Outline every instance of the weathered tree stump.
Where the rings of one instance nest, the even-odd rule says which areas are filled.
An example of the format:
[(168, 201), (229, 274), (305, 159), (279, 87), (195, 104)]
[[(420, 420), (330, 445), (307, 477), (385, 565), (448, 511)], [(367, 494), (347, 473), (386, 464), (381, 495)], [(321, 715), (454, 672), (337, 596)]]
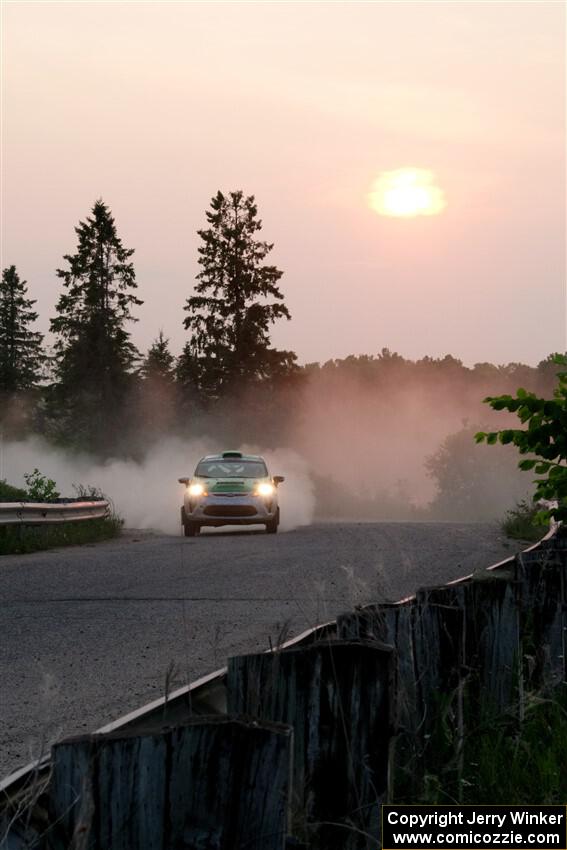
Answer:
[(396, 697), (395, 701), (396, 715), (393, 719), (394, 742), (390, 783), (391, 793), (395, 799), (415, 799), (421, 785), (420, 771), (416, 769), (423, 749), (419, 734), (421, 718), (417, 697), (417, 682), (414, 652), (414, 634), (415, 598), (401, 604), (387, 603), (366, 606), (353, 612), (340, 615), (337, 619), (337, 638), (344, 640), (376, 641), (394, 646), (393, 663), (395, 667)]
[(418, 733), (414, 741), (414, 751), (417, 757), (414, 768), (421, 778), (427, 773), (438, 775), (443, 774), (447, 782), (457, 779), (461, 769), (461, 760), (464, 737), (463, 706), (464, 641), (465, 637), (464, 594), (463, 584), (421, 589), (416, 593), (416, 607), (414, 625), (414, 641), (417, 711), (419, 720)]
[(378, 644), (332, 641), (271, 653), (235, 657), (229, 660), (227, 682), (229, 711), (253, 715), (265, 720), (289, 723), (294, 729), (293, 798), (293, 834), (313, 850), (352, 850), (378, 846), (380, 804), (385, 801), (388, 787), (392, 688), (392, 648)]
[(138, 735), (117, 733), (73, 739), (57, 744), (53, 749), (53, 772), (51, 784), (51, 829), (49, 847), (58, 850), (194, 850), (283, 850), (288, 829), (291, 776), (292, 730), (287, 726), (216, 716), (193, 720), (180, 726)]
[(393, 646), (395, 655), (397, 696), (396, 700), (397, 714), (397, 725), (407, 731), (416, 731), (418, 724), (416, 709), (416, 678), (414, 652), (413, 629), (415, 613), (415, 599), (401, 604), (387, 603), (366, 606), (353, 612), (340, 615), (337, 619), (337, 636), (339, 640), (360, 640), (370, 642), (374, 641)]
[(459, 698), (459, 688), (464, 668), (464, 584), (455, 585), (420, 589), (416, 595), (416, 608), (414, 628), (415, 663), (417, 681), (417, 691), (420, 708), (420, 726), (425, 734), (429, 734), (436, 720), (437, 710), (450, 710), (448, 705)]
[(463, 584), (465, 628), (464, 671), (467, 682), (467, 711), (466, 725), (469, 730), (477, 725), (482, 716), (494, 716), (503, 712), (517, 712), (521, 688), (520, 610), (517, 584), (504, 574), (486, 572), (474, 577), (472, 581)]
[(500, 712), (517, 708), (520, 689), (520, 666), (519, 609), (516, 584), (511, 582), (508, 574), (486, 572), (461, 583), (419, 590), (416, 599), (402, 604), (380, 604), (342, 615), (337, 619), (338, 635), (343, 638), (377, 639), (394, 645), (397, 674), (397, 731), (393, 774), (394, 792), (398, 799), (413, 799), (425, 771), (453, 769), (458, 779), (463, 749), (469, 733)]
[(531, 690), (542, 689), (552, 689), (562, 682), (567, 681), (567, 549), (557, 545), (518, 555), (515, 560), (515, 576), (520, 586), (521, 610), (521, 626), (524, 660), (524, 675), (526, 687)]

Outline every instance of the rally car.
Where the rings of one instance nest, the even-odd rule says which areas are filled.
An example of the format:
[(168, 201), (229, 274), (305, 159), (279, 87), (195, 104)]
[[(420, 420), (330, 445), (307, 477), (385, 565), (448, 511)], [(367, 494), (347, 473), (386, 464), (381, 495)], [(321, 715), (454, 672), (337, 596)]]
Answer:
[(260, 456), (243, 454), (237, 451), (226, 451), (220, 454), (204, 456), (198, 463), (193, 478), (178, 478), (179, 482), (185, 485), (184, 503), (181, 509), (181, 520), (186, 537), (195, 536), (203, 526), (264, 524), (268, 533), (277, 533), (280, 517), (277, 488), (284, 480), (283, 476), (270, 476), (264, 459)]

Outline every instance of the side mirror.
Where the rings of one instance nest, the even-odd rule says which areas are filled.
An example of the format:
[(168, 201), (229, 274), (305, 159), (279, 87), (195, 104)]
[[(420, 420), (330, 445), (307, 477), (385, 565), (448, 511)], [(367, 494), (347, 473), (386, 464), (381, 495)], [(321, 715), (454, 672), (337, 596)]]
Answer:
[(186, 477), (181, 477), (183, 478), (179, 478), (178, 481), (181, 484), (188, 485), (190, 479)]
[(280, 475), (277, 475), (273, 477), (274, 484), (276, 485), (276, 486), (285, 481), (285, 477)]

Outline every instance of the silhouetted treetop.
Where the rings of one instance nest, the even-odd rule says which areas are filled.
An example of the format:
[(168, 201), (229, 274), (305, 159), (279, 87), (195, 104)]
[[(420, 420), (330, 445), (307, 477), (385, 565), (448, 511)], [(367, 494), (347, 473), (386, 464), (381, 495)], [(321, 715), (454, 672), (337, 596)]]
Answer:
[(133, 321), (132, 308), (144, 303), (133, 294), (137, 287), (131, 255), (135, 252), (122, 246), (110, 209), (99, 199), (93, 206), (90, 216), (75, 228), (78, 239), (76, 253), (64, 255), (68, 268), (56, 270), (64, 288), (56, 307), (57, 315), (51, 322), (51, 329), (56, 336), (56, 381), (51, 391), (50, 410), (57, 436), (71, 443), (83, 444), (86, 440), (95, 449), (102, 449), (120, 428), (119, 421), (126, 393), (131, 383), (133, 366), (139, 355), (131, 340), (126, 324)]
[(269, 327), (280, 318), (290, 319), (290, 315), (278, 285), (283, 272), (265, 260), (274, 246), (256, 236), (262, 227), (254, 197), (235, 191), (226, 196), (220, 190), (213, 198), (206, 214), (209, 227), (197, 232), (202, 241), (198, 250), (200, 270), (196, 278), (195, 294), (186, 301), (184, 327), (192, 333), (183, 353), (182, 372), (205, 398), (214, 399), (254, 381), (273, 378), (293, 370), (296, 357), (292, 352), (270, 348)]
[(163, 330), (160, 330), (158, 336), (154, 341), (149, 349), (142, 365), (141, 372), (142, 377), (147, 380), (154, 380), (173, 381), (175, 376), (175, 359), (169, 348), (169, 339), (164, 336)]
[(14, 264), (3, 270), (0, 286), (0, 394), (5, 397), (34, 387), (39, 383), (45, 361), (45, 357), (42, 350), (43, 334), (30, 329), (39, 316), (32, 307), (37, 301), (27, 298), (27, 281), (21, 281)]

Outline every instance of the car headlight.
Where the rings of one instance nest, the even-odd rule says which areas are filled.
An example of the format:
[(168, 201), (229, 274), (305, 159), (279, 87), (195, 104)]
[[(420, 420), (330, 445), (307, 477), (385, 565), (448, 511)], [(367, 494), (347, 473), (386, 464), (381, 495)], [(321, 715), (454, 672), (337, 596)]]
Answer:
[(189, 485), (188, 490), (190, 496), (195, 497), (206, 495), (205, 489), (203, 485), (199, 483), (194, 483)]
[(275, 488), (273, 484), (266, 482), (258, 484), (256, 490), (256, 494), (263, 497), (268, 497), (273, 495), (275, 491)]

